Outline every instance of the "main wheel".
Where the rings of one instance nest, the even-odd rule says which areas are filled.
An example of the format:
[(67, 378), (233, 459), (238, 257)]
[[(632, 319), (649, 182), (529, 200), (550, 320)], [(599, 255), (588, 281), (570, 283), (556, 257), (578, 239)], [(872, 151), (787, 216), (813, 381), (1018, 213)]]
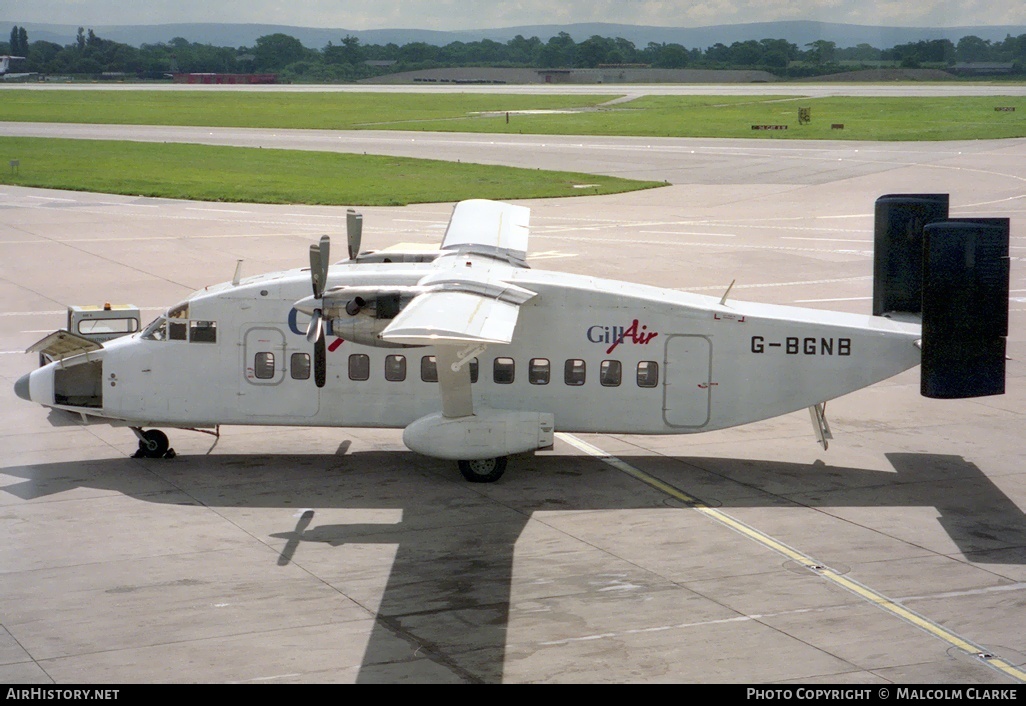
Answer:
[(166, 454), (169, 448), (169, 441), (167, 435), (161, 431), (156, 429), (151, 429), (142, 432), (143, 438), (139, 440), (139, 450), (142, 455), (147, 458), (161, 458)]
[(488, 483), (496, 481), (503, 475), (507, 462), (507, 457), (471, 460), (458, 460), (459, 471), (467, 481), (479, 483)]

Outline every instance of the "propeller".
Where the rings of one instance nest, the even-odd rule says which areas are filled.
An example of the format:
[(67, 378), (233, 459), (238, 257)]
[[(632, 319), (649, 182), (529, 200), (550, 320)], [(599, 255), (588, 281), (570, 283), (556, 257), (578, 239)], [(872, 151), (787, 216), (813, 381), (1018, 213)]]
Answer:
[(348, 209), (347, 214), (347, 225), (348, 251), (350, 260), (355, 260), (359, 254), (362, 235), (362, 215), (352, 209)]
[(313, 309), (310, 322), (307, 329), (306, 337), (309, 342), (314, 344), (314, 364), (315, 382), (317, 387), (324, 387), (326, 379), (326, 351), (324, 331), (323, 298), (330, 261), (330, 238), (325, 234), (318, 243), (310, 246), (310, 266), (313, 293), (313, 297), (317, 302), (317, 306)]

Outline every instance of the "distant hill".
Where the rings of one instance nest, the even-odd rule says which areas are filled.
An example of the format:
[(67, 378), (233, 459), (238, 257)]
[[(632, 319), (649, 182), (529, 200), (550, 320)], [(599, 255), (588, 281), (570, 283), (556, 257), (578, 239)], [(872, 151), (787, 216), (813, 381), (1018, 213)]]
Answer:
[[(543, 42), (565, 30), (578, 43), (594, 35), (625, 38), (641, 49), (649, 43), (677, 43), (689, 48), (705, 49), (717, 43), (728, 45), (736, 42), (769, 38), (787, 40), (801, 47), (820, 39), (833, 42), (842, 48), (866, 44), (882, 49), (923, 40), (946, 39), (956, 42), (964, 36), (974, 35), (988, 41), (1001, 41), (1010, 35), (1014, 37), (1026, 34), (1026, 25), (976, 26), (932, 28), (868, 26), (803, 21), (783, 21), (712, 26), (696, 28), (642, 26), (600, 23), (585, 23), (562, 25), (538, 25), (463, 31), (440, 31), (409, 29), (356, 30), (340, 28), (329, 29), (257, 24), (221, 24), (205, 23), (150, 25), (88, 25), (99, 37), (135, 46), (167, 42), (178, 36), (192, 42), (230, 47), (253, 46), (258, 37), (281, 32), (297, 38), (307, 47), (319, 49), (331, 42), (337, 45), (345, 35), (357, 36), (363, 44), (406, 44), (414, 42), (442, 45), (457, 41), (468, 42), (488, 39), (504, 43), (516, 36), (539, 37)], [(24, 23), (16, 19), (12, 21), (0, 21), (0, 28), (17, 25), (25, 27), (30, 41), (44, 40), (66, 45), (74, 42), (78, 25)]]

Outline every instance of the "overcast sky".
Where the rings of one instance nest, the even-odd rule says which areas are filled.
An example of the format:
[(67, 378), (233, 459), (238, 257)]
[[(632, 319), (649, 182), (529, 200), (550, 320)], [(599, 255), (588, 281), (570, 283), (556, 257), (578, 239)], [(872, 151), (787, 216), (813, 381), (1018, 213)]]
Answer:
[(78, 25), (159, 24), (193, 22), (280, 24), (293, 26), (354, 29), (413, 28), (451, 30), (588, 22), (684, 27), (797, 19), (867, 25), (941, 27), (980, 25), (1026, 24), (1026, 0), (751, 0), (517, 0), (513, 3), (494, 0), (305, 0), (286, 2), (275, 0), (151, 0), (133, 3), (122, 0), (0, 0), (0, 18), (15, 23), (44, 23)]

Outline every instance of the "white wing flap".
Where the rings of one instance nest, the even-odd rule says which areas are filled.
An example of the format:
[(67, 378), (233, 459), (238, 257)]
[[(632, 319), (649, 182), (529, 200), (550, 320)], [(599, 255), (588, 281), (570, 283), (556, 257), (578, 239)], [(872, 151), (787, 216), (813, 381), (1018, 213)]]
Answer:
[(441, 245), (441, 250), (452, 250), (464, 245), (475, 245), (493, 249), (498, 253), (507, 253), (515, 256), (522, 260), (526, 258), (528, 243), (530, 209), (527, 207), (483, 199), (464, 200), (456, 204)]
[(436, 291), (419, 295), (411, 301), (382, 333), (380, 338), (390, 342), (414, 345), (460, 345), (470, 343), (510, 343), (518, 317), (519, 305), (474, 293), (455, 291)]

